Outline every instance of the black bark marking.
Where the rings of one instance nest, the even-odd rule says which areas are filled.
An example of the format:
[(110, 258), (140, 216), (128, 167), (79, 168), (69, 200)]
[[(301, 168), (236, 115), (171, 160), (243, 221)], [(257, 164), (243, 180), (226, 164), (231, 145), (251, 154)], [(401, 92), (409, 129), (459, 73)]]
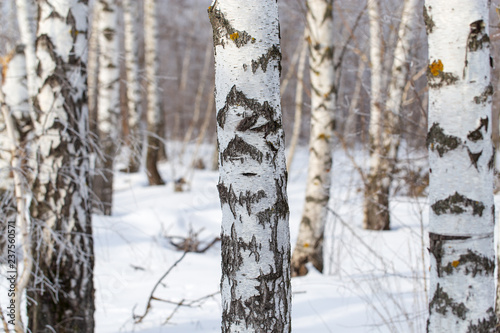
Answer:
[(478, 273), (484, 276), (493, 275), (495, 267), (495, 263), (493, 259), (486, 257), (482, 256), (476, 252), (468, 249), (467, 254), (460, 255), (454, 266), (452, 263), (448, 263), (447, 266), (442, 267), (443, 272), (446, 272), (448, 275), (453, 274), (453, 270), (462, 269), (466, 275), (471, 274), (474, 278)]
[(245, 160), (245, 155), (256, 161), (261, 165), (263, 158), (263, 154), (260, 150), (253, 146), (247, 143), (239, 136), (235, 136), (229, 143), (226, 149), (221, 152), (221, 165), (226, 161), (234, 162), (239, 160), (242, 164)]
[(236, 218), (236, 213), (235, 204), (238, 200), (236, 195), (231, 184), (229, 188), (226, 187), (224, 183), (220, 182), (217, 186), (221, 203), (221, 208), (223, 204), (228, 204), (232, 213), (234, 218)]
[(450, 72), (447, 72), (441, 71), (437, 74), (439, 75), (433, 75), (430, 70), (429, 67), (427, 71), (428, 86), (431, 88), (439, 88), (443, 86), (447, 86), (453, 84), (459, 80), (459, 77), (454, 74)]
[(224, 39), (227, 40), (231, 40), (238, 48), (243, 46), (250, 41), (254, 44), (255, 39), (245, 31), (240, 31), (235, 29), (220, 10), (213, 8), (216, 6), (210, 6), (208, 9), (208, 13), (209, 19), (211, 23), (213, 31), (213, 42), (214, 48), (218, 45), (225, 47)]
[(485, 45), (489, 46), (490, 40), (489, 36), (485, 32), (485, 24), (483, 20), (478, 20), (470, 24), (470, 32), (468, 37), (467, 44), (468, 51), (473, 52), (482, 49)]
[(264, 73), (267, 71), (267, 67), (270, 61), (275, 60), (278, 62), (278, 68), (281, 73), (281, 59), (282, 57), (280, 49), (278, 45), (273, 45), (272, 47), (268, 49), (266, 53), (262, 55), (256, 60), (252, 60), (252, 65), (251, 63), (252, 71), (254, 74), (260, 66), (261, 68)]
[(483, 135), (481, 129), (482, 131), (483, 127), (486, 134), (488, 131), (489, 120), (487, 116), (486, 118), (481, 118), (479, 127), (473, 131), (469, 132), (467, 136), (468, 139), (474, 142), (478, 141), (483, 139)]
[[(228, 113), (233, 106), (240, 106), (252, 112), (249, 116), (245, 116), (239, 123), (236, 128), (237, 131), (242, 132), (249, 130), (255, 132), (265, 132), (265, 138), (269, 134), (278, 132), (282, 125), (280, 121), (273, 120), (276, 112), (269, 104), (267, 101), (261, 103), (254, 99), (247, 98), (245, 94), (237, 89), (235, 85), (234, 85), (226, 97), (226, 101), (224, 107), (219, 110), (217, 114), (217, 123), (223, 130), (224, 128)], [(257, 122), (259, 117), (264, 117), (267, 121), (267, 122), (257, 127), (253, 127)]]
[(467, 236), (453, 236), (441, 235), (433, 233), (429, 233), (429, 252), (435, 257), (436, 263), (437, 273), (438, 277), (442, 277), (442, 272), (443, 268), (442, 263), (442, 258), (444, 254), (443, 245), (446, 241), (463, 240), (471, 238)]
[(471, 163), (478, 171), (478, 161), (481, 156), (483, 151), (481, 151), (478, 153), (472, 153), (469, 148), (467, 148), (469, 159), (470, 157)]
[(472, 209), (472, 215), (478, 215), (481, 217), (485, 207), (482, 202), (472, 200), (461, 195), (457, 192), (445, 199), (436, 201), (431, 207), (436, 215), (449, 214), (460, 214), (465, 213), (470, 206)]
[(490, 159), (488, 163), (488, 168), (489, 170), (493, 170), (495, 166), (495, 160), (496, 152), (494, 146), (492, 149), (492, 153)]
[(267, 197), (266, 192), (260, 189), (257, 193), (253, 193), (249, 191), (246, 191), (245, 194), (241, 193), (240, 194), (238, 198), (238, 202), (241, 206), (245, 206), (247, 210), (248, 215), (251, 215), (252, 213), (251, 209), (251, 205), (256, 203), (262, 199), (263, 198)]
[(257, 218), (260, 224), (265, 227), (273, 224), (273, 219), (279, 218), (283, 219), (287, 217), (289, 213), (289, 208), (284, 187), (286, 183), (286, 179), (280, 178), (280, 180), (275, 180), (276, 184), (277, 192), (277, 198), (273, 206), (269, 208), (257, 213)]
[(476, 104), (483, 104), (487, 103), (490, 99), (490, 96), (492, 96), (494, 91), (493, 92), (493, 88), (491, 84), (489, 84), (485, 89), (485, 90), (481, 95), (473, 97), (475, 98), (473, 99)]
[(240, 249), (241, 245), (240, 240), (238, 240), (234, 224), (233, 224), (231, 228), (231, 235), (221, 235), (221, 244), (223, 276), (233, 276), (235, 272), (239, 271), (241, 264), (242, 266), (243, 260), (242, 253)]
[(466, 320), (466, 315), (469, 310), (464, 303), (456, 303), (445, 291), (444, 293), (443, 289), (438, 282), (437, 287), (432, 299), (429, 304), (429, 313), (433, 310), (442, 315), (446, 315), (447, 311), (450, 310), (454, 315), (462, 320)]
[(433, 151), (437, 151), (441, 158), (447, 152), (456, 149), (462, 142), (460, 138), (453, 136), (445, 134), (443, 129), (437, 123), (433, 123), (433, 124), (429, 131), (427, 136), (426, 143), (428, 148)]
[(325, 1), (327, 4), (323, 18), (321, 23), (323, 24), (326, 20), (333, 20), (333, 1), (331, 0), (327, 1)]
[(493, 308), (489, 308), (487, 311), (487, 317), (483, 318), (482, 320), (478, 320), (476, 324), (474, 324), (470, 322), (468, 327), (466, 333), (487, 333), (496, 332), (495, 329), (499, 329), (497, 327), (497, 318), (495, 314), (495, 312)]
[(252, 177), (258, 175), (255, 173), (242, 173), (242, 175), (248, 177)]
[[(424, 22), (426, 27), (426, 31), (428, 35), (429, 34), (432, 33), (434, 26), (435, 28), (435, 24), (433, 21), (431, 17), (428, 13), (426, 6), (424, 6), (423, 8), (423, 12)], [(429, 11), (431, 11), (432, 7), (430, 5), (429, 7)]]

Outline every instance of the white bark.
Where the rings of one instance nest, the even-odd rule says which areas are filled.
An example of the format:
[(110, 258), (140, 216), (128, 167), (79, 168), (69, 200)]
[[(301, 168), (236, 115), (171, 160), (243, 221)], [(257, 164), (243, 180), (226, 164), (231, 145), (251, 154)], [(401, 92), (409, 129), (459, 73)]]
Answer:
[(290, 278), (290, 250), (288, 221), (289, 213), (286, 191), (286, 169), (280, 99), (281, 53), (279, 35), (278, 6), (275, 0), (260, 0), (244, 2), (237, 0), (215, 0), (209, 8), (209, 15), (214, 32), (218, 145), (220, 149), (219, 162), (220, 177), (218, 186), (222, 209), (222, 277), (221, 286), (223, 314), (222, 319), (222, 332), (290, 332), (290, 311), (291, 301)]
[(35, 118), (33, 106), (33, 101), (36, 96), (37, 91), (36, 76), (36, 65), (35, 42), (35, 28), (33, 14), (34, 16), (34, 5), (33, 0), (16, 0), (17, 18), (22, 42), (24, 46), (24, 51), (25, 55), (28, 93), (30, 101), (30, 115), (33, 119)]
[(137, 172), (139, 168), (142, 154), (142, 144), (143, 140), (142, 136), (141, 119), (142, 114), (141, 103), (141, 97), (139, 77), (139, 67), (137, 53), (138, 45), (136, 28), (134, 24), (137, 17), (138, 7), (138, 2), (133, 0), (123, 0), (124, 20), (124, 37), (125, 59), (127, 78), (127, 97), (129, 136), (129, 145), (131, 149), (131, 154), (129, 168), (131, 172)]
[(92, 21), (91, 23), (88, 41), (88, 54), (87, 73), (88, 97), (89, 119), (90, 132), (95, 136), (92, 138), (96, 142), (97, 128), (97, 103), (98, 81), (98, 75), (99, 63), (98, 59), (99, 55), (99, 31), (98, 27), (99, 23), (99, 17), (100, 7), (94, 2), (92, 9)]
[(495, 221), (493, 195), (494, 150), (491, 140), (491, 96), (493, 92), (490, 81), (489, 0), (461, 0), (451, 3), (445, 0), (427, 0), (424, 13), (429, 43), (429, 68), (428, 72), (429, 100), (429, 128), (427, 143), (429, 149), (430, 181), (429, 192), (430, 214), (429, 224), (431, 264), (428, 332), (494, 332), (496, 323), (494, 311), (495, 297), (495, 259), (493, 236)]
[(8, 139), (4, 147), (10, 152), (10, 158), (14, 181), (14, 190), (17, 207), (17, 227), (20, 232), (20, 238), (23, 255), (23, 269), (16, 282), (15, 291), (15, 333), (25, 333), (25, 327), (22, 321), (22, 314), (21, 302), (30, 277), (33, 263), (33, 258), (31, 250), (31, 243), (29, 231), (30, 219), (29, 207), (31, 202), (31, 196), (26, 175), (25, 161), (27, 153), (25, 140), (27, 133), (31, 128), (31, 121), (29, 117), (28, 94), (26, 83), (26, 63), (24, 53), (24, 47), (18, 47), (9, 62), (3, 65), (2, 87), (0, 91), (0, 103)]
[(158, 150), (161, 146), (157, 136), (159, 132), (159, 126), (162, 124), (159, 93), (156, 73), (157, 75), (159, 67), (158, 56), (158, 27), (156, 15), (156, 0), (144, 0), (144, 10), (145, 20), (144, 31), (145, 53), (145, 67), (147, 87), (147, 106), (148, 142), (146, 164), (148, 178), (150, 185), (160, 185), (164, 183), (157, 169), (158, 155)]
[(45, 0), (38, 2), (38, 26), (36, 47), (38, 84), (38, 92), (35, 105), (37, 113), (35, 125), (36, 139), (36, 171), (33, 187), (33, 202), (31, 209), (33, 220), (33, 245), (37, 269), (28, 289), (28, 296), (33, 300), (28, 306), (28, 329), (32, 332), (40, 332), (51, 329), (60, 332), (93, 332), (94, 326), (93, 247), (89, 193), (88, 186), (90, 182), (88, 174), (89, 167), (88, 154), (88, 122), (86, 68), (88, 42), (87, 37), (87, 0)]
[(307, 14), (310, 76), (311, 82), (311, 118), (309, 166), (308, 172), (305, 203), (297, 241), (292, 258), (292, 276), (307, 274), (306, 262), (310, 262), (322, 273), (323, 267), (323, 235), (327, 217), (331, 179), (332, 157), (332, 144), (334, 133), (334, 117), (336, 106), (336, 91), (333, 58), (334, 54), (333, 5), (333, 0), (307, 0)]
[(116, 32), (117, 22), (117, 7), (116, 0), (99, 0), (96, 4), (99, 8), (98, 26), (99, 56), (98, 90), (97, 113), (97, 129), (99, 140), (98, 145), (100, 149), (97, 160), (96, 167), (96, 173), (93, 184), (93, 189), (102, 206), (102, 210), (105, 215), (111, 215), (112, 205), (113, 179), (113, 163), (117, 152), (120, 135), (120, 124), (119, 77), (119, 40)]
[(305, 66), (307, 54), (307, 42), (304, 40), (301, 46), (300, 55), (298, 59), (297, 75), (296, 80), (297, 78), (295, 97), (295, 107), (294, 124), (287, 157), (287, 169), (289, 173), (290, 171), (294, 156), (296, 147), (300, 136), (300, 132), (302, 123), (303, 93), (303, 82)]
[[(420, 5), (420, 0), (405, 0), (403, 8), (392, 65), (385, 105), (383, 107), (382, 85), (383, 80), (381, 67), (382, 53), (376, 48), (381, 46), (381, 35), (370, 35), (375, 39), (371, 44), (371, 56), (377, 61), (376, 65), (372, 62), (372, 90), (370, 130), (370, 168), (365, 186), (364, 219), (364, 228), (375, 230), (385, 230), (390, 229), (390, 222), (389, 199), (392, 180), (395, 167), (400, 140), (399, 129), (399, 116), (403, 101), (403, 94), (408, 77), (409, 67), (410, 45), (413, 38), (413, 33), (416, 29), (417, 17), (416, 12)], [(369, 11), (372, 16), (370, 20), (373, 34), (379, 33), (380, 17), (376, 1), (372, 2), (373, 9)]]

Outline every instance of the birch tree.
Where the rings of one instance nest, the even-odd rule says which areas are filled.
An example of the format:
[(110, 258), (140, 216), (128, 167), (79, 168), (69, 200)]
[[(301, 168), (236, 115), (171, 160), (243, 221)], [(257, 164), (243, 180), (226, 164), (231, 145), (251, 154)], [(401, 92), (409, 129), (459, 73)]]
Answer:
[(429, 68), (427, 73), (429, 92), (429, 125), (427, 143), (429, 151), (430, 179), (429, 195), (430, 211), (429, 228), (431, 269), (428, 332), (494, 332), (496, 324), (495, 309), (495, 256), (493, 240), (495, 217), (493, 190), (494, 149), (491, 140), (491, 97), (493, 90), (490, 81), (489, 0), (460, 0), (453, 2), (442, 0), (426, 0), (424, 13), (429, 45)]
[(372, 81), (371, 114), (369, 134), (370, 138), (370, 168), (365, 186), (364, 217), (364, 228), (374, 230), (390, 230), (390, 218), (389, 201), (390, 193), (400, 140), (399, 127), (400, 112), (403, 101), (403, 94), (408, 77), (410, 52), (417, 21), (416, 9), (420, 7), (420, 0), (406, 0), (404, 3), (392, 65), (387, 96), (383, 96), (382, 91), (384, 76), (382, 45), (382, 33), (380, 29), (380, 9), (377, 1), (369, 1), (371, 39), (370, 50), (372, 70)]
[(140, 167), (142, 152), (142, 133), (141, 118), (142, 114), (141, 103), (141, 95), (139, 77), (139, 65), (137, 53), (138, 45), (136, 28), (134, 24), (138, 10), (138, 2), (131, 0), (123, 0), (124, 22), (124, 34), (125, 60), (127, 80), (127, 100), (129, 133), (128, 143), (131, 151), (128, 169), (129, 172), (138, 172)]
[(145, 52), (146, 82), (147, 80), (147, 109), (148, 135), (147, 145), (146, 168), (148, 179), (150, 185), (162, 185), (164, 183), (158, 171), (157, 166), (159, 154), (158, 150), (162, 147), (158, 135), (162, 117), (160, 106), (160, 101), (158, 89), (157, 75), (159, 67), (158, 58), (158, 33), (156, 13), (156, 0), (144, 0), (144, 7), (145, 23), (144, 30)]
[(23, 254), (23, 268), (15, 285), (15, 332), (21, 333), (26, 331), (22, 318), (21, 302), (30, 278), (33, 261), (30, 236), (28, 227), (31, 219), (29, 209), (31, 198), (27, 174), (26, 161), (28, 153), (27, 145), (32, 127), (29, 104), (29, 95), (26, 83), (26, 66), (24, 46), (18, 46), (11, 54), (3, 64), (2, 73), (2, 86), (0, 90), (0, 103), (3, 117), (2, 121), (5, 125), (7, 134), (7, 141), (2, 143), (2, 147), (8, 150), (10, 154), (8, 158), (11, 162), (17, 211), (16, 226), (20, 232), (20, 237)]
[[(383, 125), (383, 108), (384, 100), (383, 96), (384, 68), (384, 47), (381, 14), (379, 0), (369, 0), (367, 3), (368, 9), (370, 33), (370, 40), (369, 47), (371, 72), (370, 93), (371, 91), (370, 102), (369, 141), (370, 163), (370, 169), (367, 176), (364, 193), (364, 213), (363, 226), (365, 229), (380, 230), (389, 230), (389, 200), (388, 193), (385, 193), (381, 187), (383, 179), (385, 183), (388, 175), (378, 175), (376, 172), (380, 170), (381, 159), (383, 158), (381, 151), (381, 140)], [(388, 184), (384, 189), (390, 188)]]
[(292, 257), (292, 276), (299, 276), (307, 274), (306, 263), (310, 262), (318, 271), (323, 272), (323, 236), (328, 212), (327, 208), (330, 196), (331, 173), (332, 163), (332, 143), (334, 131), (334, 114), (336, 106), (336, 89), (333, 59), (334, 55), (333, 6), (333, 0), (307, 0), (307, 26), (309, 34), (307, 38), (309, 45), (309, 61), (311, 84), (311, 125), (309, 147), (309, 163), (305, 203), (296, 244)]
[(288, 221), (289, 211), (286, 189), (287, 180), (280, 99), (280, 88), (281, 56), (277, 2), (273, 0), (242, 1), (238, 0), (214, 0), (208, 11), (213, 30), (215, 54), (217, 127), (218, 136), (220, 177), (218, 187), (222, 210), (222, 279), (221, 283), (222, 303), (222, 332), (290, 332), (290, 313), (291, 301), (290, 278), (290, 250)]
[(38, 26), (36, 48), (38, 84), (38, 94), (35, 102), (36, 118), (35, 126), (36, 138), (35, 178), (33, 186), (33, 199), (31, 207), (32, 219), (33, 249), (35, 264), (28, 291), (28, 329), (32, 332), (94, 332), (93, 245), (89, 196), (88, 190), (89, 178), (88, 143), (88, 115), (86, 89), (87, 31), (87, 0), (44, 0), (38, 2)]
[(117, 152), (120, 133), (119, 77), (119, 42), (116, 34), (117, 20), (117, 7), (116, 0), (99, 0), (95, 6), (99, 6), (98, 13), (98, 40), (100, 50), (98, 59), (99, 63), (98, 81), (97, 120), (97, 131), (99, 140), (98, 145), (99, 150), (96, 162), (96, 168), (93, 183), (93, 190), (96, 196), (99, 201), (99, 205), (104, 215), (111, 215), (112, 209), (113, 183), (113, 170), (114, 160)]

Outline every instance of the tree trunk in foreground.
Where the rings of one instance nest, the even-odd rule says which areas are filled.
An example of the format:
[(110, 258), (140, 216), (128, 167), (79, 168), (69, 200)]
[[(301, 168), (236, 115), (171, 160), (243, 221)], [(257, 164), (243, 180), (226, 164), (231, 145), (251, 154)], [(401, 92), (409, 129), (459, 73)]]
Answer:
[(496, 324), (495, 308), (495, 254), (493, 240), (495, 219), (494, 212), (493, 189), (494, 151), (491, 139), (491, 96), (493, 92), (490, 80), (490, 45), (488, 33), (489, 27), (489, 0), (461, 0), (452, 2), (445, 0), (427, 0), (424, 11), (429, 44), (429, 67), (427, 76), (429, 89), (429, 127), (427, 141), (429, 152), (430, 175), (429, 198), (430, 208), (429, 230), (430, 244), (429, 248), (431, 263), (428, 332), (494, 332)]
[(290, 248), (288, 218), (289, 210), (286, 189), (287, 180), (281, 112), (279, 83), (281, 68), (281, 55), (279, 33), (278, 6), (275, 0), (242, 1), (238, 0), (215, 0), (208, 11), (214, 34), (216, 85), (216, 97), (218, 144), (220, 149), (219, 162), (220, 177), (218, 187), (222, 210), (222, 278), (221, 282), (222, 304), (222, 332), (291, 332)]
[(38, 83), (38, 93), (35, 105), (37, 116), (35, 126), (37, 138), (35, 142), (36, 154), (35, 177), (31, 210), (32, 214), (33, 253), (36, 266), (29, 285), (28, 328), (31, 332), (49, 332), (68, 333), (79, 332), (90, 333), (94, 331), (94, 298), (93, 275), (94, 258), (88, 185), (89, 181), (88, 145), (86, 141), (88, 134), (88, 116), (86, 88), (87, 30), (87, 0), (46, 0), (38, 2), (38, 27), (36, 48)]
[(309, 51), (309, 60), (311, 84), (311, 124), (309, 148), (310, 151), (305, 203), (297, 241), (292, 257), (292, 276), (301, 276), (307, 274), (306, 263), (311, 262), (318, 271), (323, 272), (323, 242), (324, 230), (328, 214), (327, 208), (330, 196), (331, 173), (332, 163), (332, 142), (334, 134), (334, 117), (336, 105), (336, 94), (335, 75), (333, 61), (334, 52), (333, 9), (333, 0), (307, 0), (307, 15)]
[(98, 36), (100, 52), (99, 57), (97, 116), (98, 147), (100, 151), (97, 153), (95, 173), (92, 187), (98, 201), (96, 205), (104, 215), (111, 215), (112, 211), (113, 185), (114, 171), (113, 173), (114, 161), (119, 146), (118, 143), (120, 136), (120, 125), (119, 80), (119, 44), (118, 37), (116, 33), (117, 22), (117, 9), (116, 0), (100, 0), (95, 5), (99, 6), (98, 29)]
[(147, 109), (148, 131), (146, 167), (147, 176), (150, 185), (163, 185), (164, 182), (160, 175), (157, 167), (159, 156), (159, 149), (163, 148), (159, 139), (158, 134), (160, 131), (159, 126), (163, 124), (161, 120), (162, 116), (160, 106), (157, 80), (156, 75), (158, 72), (159, 63), (158, 62), (158, 34), (156, 14), (156, 0), (144, 0), (144, 4), (145, 24), (144, 28), (145, 48), (145, 59), (147, 90)]

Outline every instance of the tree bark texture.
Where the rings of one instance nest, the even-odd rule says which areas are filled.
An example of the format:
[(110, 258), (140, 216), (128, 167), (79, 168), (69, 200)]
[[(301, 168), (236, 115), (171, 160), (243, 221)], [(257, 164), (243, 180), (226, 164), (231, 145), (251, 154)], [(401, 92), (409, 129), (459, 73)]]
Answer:
[(119, 72), (119, 41), (116, 32), (117, 22), (117, 7), (116, 0), (99, 0), (96, 4), (99, 8), (98, 24), (99, 58), (98, 87), (97, 114), (97, 129), (99, 138), (95, 172), (93, 182), (93, 190), (98, 201), (96, 205), (104, 215), (111, 215), (112, 211), (113, 183), (113, 167), (115, 158), (119, 147), (118, 142), (120, 138), (120, 123)]
[(424, 14), (429, 44), (429, 66), (427, 74), (429, 91), (429, 128), (427, 138), (429, 153), (430, 175), (429, 198), (430, 208), (429, 230), (430, 244), (429, 248), (431, 263), (428, 332), (494, 332), (496, 324), (495, 308), (495, 254), (493, 240), (495, 217), (493, 190), (494, 149), (491, 140), (491, 96), (493, 92), (490, 76), (489, 0), (461, 0), (451, 3), (445, 0), (426, 0)]
[[(393, 60), (385, 104), (382, 102), (381, 89), (376, 87), (381, 84), (383, 72), (376, 68), (372, 60), (372, 109), (370, 127), (370, 137), (373, 144), (370, 148), (370, 166), (365, 187), (364, 218), (364, 228), (374, 230), (390, 230), (390, 211), (389, 207), (391, 186), (396, 165), (400, 139), (399, 128), (400, 112), (403, 101), (403, 94), (408, 77), (409, 68), (410, 44), (413, 38), (413, 33), (416, 29), (417, 17), (416, 12), (420, 5), (421, 0), (405, 0), (403, 8)], [(382, 61), (381, 53), (377, 48), (382, 46), (379, 35), (374, 35), (375, 40), (371, 46), (371, 55), (377, 62)], [(380, 21), (378, 7), (375, 1), (373, 1), (373, 22), (369, 23), (373, 26), (373, 34), (377, 34)]]
[(389, 202), (389, 193), (390, 181), (388, 181), (389, 175), (387, 171), (383, 174), (377, 174), (378, 171), (382, 171), (380, 164), (383, 157), (381, 149), (382, 139), (384, 108), (383, 88), (384, 76), (384, 47), (380, 5), (378, 0), (371, 0), (367, 2), (369, 19), (370, 33), (370, 59), (371, 75), (370, 90), (371, 94), (370, 99), (369, 145), (370, 161), (370, 168), (366, 179), (364, 193), (364, 209), (363, 228), (373, 230), (387, 230), (390, 228)]
[(286, 189), (287, 180), (280, 98), (281, 53), (277, 2), (273, 0), (244, 1), (240, 0), (215, 0), (209, 8), (209, 16), (213, 27), (215, 56), (217, 125), (220, 175), (218, 187), (222, 210), (222, 278), (221, 282), (222, 302), (222, 332), (291, 332), (290, 248), (288, 218), (289, 210)]
[(318, 271), (323, 272), (323, 244), (324, 230), (328, 214), (327, 208), (330, 196), (331, 173), (332, 163), (332, 143), (335, 125), (336, 93), (335, 76), (333, 60), (334, 55), (333, 0), (307, 0), (307, 19), (309, 51), (309, 61), (311, 85), (311, 124), (309, 148), (309, 161), (305, 202), (297, 241), (292, 257), (292, 276), (301, 276), (307, 274), (306, 263), (311, 262)]
[(138, 13), (138, 5), (137, 1), (131, 0), (123, 0), (124, 20), (124, 35), (125, 57), (127, 81), (127, 96), (128, 118), (129, 131), (128, 144), (130, 148), (130, 155), (128, 169), (129, 172), (138, 172), (141, 164), (143, 140), (143, 130), (141, 120), (142, 116), (141, 101), (141, 95), (139, 77), (139, 64), (137, 54), (138, 45), (136, 28), (134, 24)]
[(156, 75), (159, 67), (158, 56), (158, 33), (156, 13), (156, 0), (144, 0), (144, 6), (145, 24), (144, 29), (145, 51), (145, 66), (147, 86), (147, 112), (148, 132), (146, 166), (146, 171), (150, 185), (163, 185), (164, 182), (160, 175), (157, 167), (159, 154), (159, 149), (164, 147), (162, 146), (157, 133), (161, 132), (159, 127), (162, 123), (162, 113), (160, 107), (160, 103), (157, 79)]
[(38, 4), (38, 28), (36, 45), (38, 85), (38, 94), (35, 102), (36, 120), (35, 124), (36, 140), (35, 178), (33, 187), (32, 218), (33, 249), (35, 264), (29, 287), (28, 328), (31, 332), (94, 332), (94, 298), (93, 275), (94, 257), (88, 184), (89, 178), (88, 143), (88, 120), (86, 74), (87, 46), (87, 0), (40, 0)]

